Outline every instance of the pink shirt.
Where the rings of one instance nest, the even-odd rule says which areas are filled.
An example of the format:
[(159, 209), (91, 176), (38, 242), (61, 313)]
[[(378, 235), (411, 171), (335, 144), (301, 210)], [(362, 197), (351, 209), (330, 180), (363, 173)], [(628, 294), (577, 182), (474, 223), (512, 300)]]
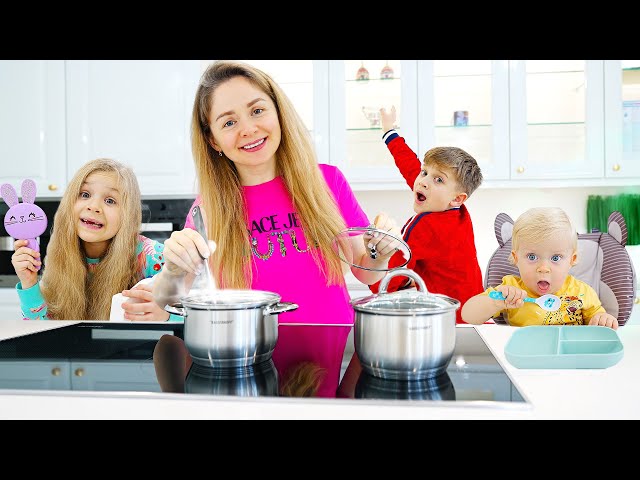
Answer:
[[(281, 302), (295, 302), (300, 308), (279, 315), (279, 323), (319, 323), (323, 326), (294, 326), (280, 325), (277, 343), (273, 355), (273, 360), (281, 378), (289, 368), (303, 361), (312, 361), (326, 369), (326, 376), (317, 396), (335, 397), (345, 345), (351, 327), (330, 326), (334, 324), (346, 324), (353, 325), (354, 313), (346, 286), (326, 285), (326, 280), (306, 250), (308, 245), (296, 211), (281, 177), (276, 178), (261, 185), (243, 187), (249, 218), (248, 227), (253, 249), (253, 278), (252, 289), (274, 292), (281, 295)], [(320, 163), (319, 167), (338, 205), (347, 227), (365, 226), (369, 224), (369, 219), (361, 208), (344, 176), (337, 167)], [(184, 227), (195, 229), (189, 214)], [(199, 196), (192, 206), (202, 203)]]

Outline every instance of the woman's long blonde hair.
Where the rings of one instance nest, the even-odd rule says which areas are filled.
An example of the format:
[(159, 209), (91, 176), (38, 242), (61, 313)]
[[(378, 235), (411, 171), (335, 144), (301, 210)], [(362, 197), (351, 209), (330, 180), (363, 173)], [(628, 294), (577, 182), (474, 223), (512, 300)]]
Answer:
[[(44, 262), (44, 269), (41, 286), (43, 296), (48, 306), (48, 317), (52, 319), (64, 320), (108, 320), (110, 316), (110, 308), (113, 295), (131, 287), (140, 280), (137, 265), (136, 250), (141, 219), (141, 199), (139, 185), (132, 169), (112, 159), (100, 158), (88, 162), (78, 170), (70, 182), (64, 194), (54, 217), (54, 223)], [(80, 239), (77, 234), (77, 219), (74, 213), (74, 207), (86, 178), (94, 172), (116, 172), (118, 179), (118, 188), (121, 194), (121, 227), (111, 241), (106, 253), (90, 276), (88, 274), (86, 256)]]
[(192, 148), (203, 206), (207, 216), (207, 230), (210, 238), (217, 243), (216, 253), (211, 256), (212, 267), (218, 274), (221, 286), (225, 288), (249, 288), (251, 284), (251, 255), (249, 234), (247, 228), (248, 217), (239, 176), (234, 163), (224, 155), (220, 156), (210, 143), (209, 115), (216, 88), (235, 77), (244, 77), (270, 97), (276, 107), (281, 128), (281, 141), (276, 153), (276, 173), (282, 177), (301, 220), (307, 243), (318, 247), (310, 250), (316, 264), (327, 277), (327, 285), (344, 283), (342, 266), (338, 257), (332, 252), (331, 244), (335, 235), (345, 228), (345, 223), (319, 168), (309, 133), (287, 96), (271, 77), (253, 66), (239, 62), (217, 61), (209, 66), (202, 76), (195, 97), (192, 114), (191, 132)]

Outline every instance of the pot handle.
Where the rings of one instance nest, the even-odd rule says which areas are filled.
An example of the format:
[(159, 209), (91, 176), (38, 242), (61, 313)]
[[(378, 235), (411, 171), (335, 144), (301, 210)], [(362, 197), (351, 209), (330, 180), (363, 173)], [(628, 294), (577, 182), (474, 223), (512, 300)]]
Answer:
[(263, 311), (263, 315), (269, 315), (282, 313), (284, 312), (296, 310), (299, 306), (297, 304), (289, 302), (279, 302), (279, 303), (272, 305), (266, 307)]
[(378, 292), (380, 294), (387, 293), (387, 287), (391, 279), (396, 276), (400, 275), (409, 277), (415, 281), (418, 290), (427, 293), (429, 293), (423, 279), (414, 271), (410, 269), (404, 268), (399, 268), (389, 271), (387, 274), (382, 280), (379, 287)]
[(181, 303), (176, 303), (172, 304), (169, 304), (165, 305), (164, 310), (172, 314), (178, 315), (181, 316), (186, 317), (186, 310)]

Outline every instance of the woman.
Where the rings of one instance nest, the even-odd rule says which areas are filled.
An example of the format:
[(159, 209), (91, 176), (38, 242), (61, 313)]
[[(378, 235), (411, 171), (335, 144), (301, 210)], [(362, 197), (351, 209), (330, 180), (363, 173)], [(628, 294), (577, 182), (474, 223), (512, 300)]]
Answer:
[[(322, 324), (327, 326), (280, 326), (273, 359), (280, 375), (287, 377), (289, 370), (302, 362), (313, 362), (325, 370), (317, 396), (335, 397), (344, 348), (349, 331), (353, 322), (354, 316), (344, 279), (343, 264), (331, 248), (335, 236), (347, 227), (365, 226), (370, 223), (341, 172), (334, 166), (318, 164), (308, 131), (284, 92), (267, 74), (247, 64), (219, 60), (208, 67), (202, 76), (195, 98), (192, 117), (192, 145), (200, 192), (193, 205), (202, 205), (209, 239), (216, 243), (214, 256), (206, 241), (195, 230), (189, 215), (183, 231), (173, 233), (165, 243), (165, 268), (154, 283), (154, 297), (161, 306), (174, 301), (187, 292), (194, 278), (202, 269), (202, 257), (207, 258), (219, 288), (264, 290), (279, 293), (284, 301), (297, 303), (300, 308), (287, 314), (287, 323)], [(385, 237), (365, 240), (376, 245), (379, 254), (374, 258), (367, 254), (362, 239), (354, 239), (352, 247), (359, 263), (366, 267), (385, 268), (396, 245)], [(362, 283), (373, 284), (383, 276), (381, 272), (352, 268), (354, 274)], [(377, 217), (375, 226), (398, 232), (394, 222), (383, 214)]]

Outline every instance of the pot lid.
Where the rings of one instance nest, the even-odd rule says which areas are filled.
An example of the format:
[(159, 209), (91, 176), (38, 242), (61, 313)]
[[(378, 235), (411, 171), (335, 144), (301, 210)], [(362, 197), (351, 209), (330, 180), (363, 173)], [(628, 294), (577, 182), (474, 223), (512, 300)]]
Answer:
[[(461, 306), (459, 301), (446, 295), (429, 293), (422, 278), (412, 270), (403, 268), (398, 268), (389, 272), (381, 281), (378, 293), (352, 301), (351, 303), (355, 310), (368, 313), (395, 315), (438, 314), (456, 310)], [(386, 289), (391, 279), (396, 276), (407, 276), (414, 280), (417, 290), (402, 290), (388, 293)]]
[(355, 310), (368, 313), (395, 315), (438, 314), (456, 310), (460, 305), (459, 301), (444, 295), (426, 293), (413, 290), (402, 290), (397, 292), (375, 294), (362, 298), (354, 300), (351, 302)]
[(229, 310), (257, 308), (277, 303), (281, 300), (281, 296), (273, 292), (245, 289), (221, 289), (205, 292), (198, 290), (196, 294), (191, 294), (180, 299), (183, 306), (196, 309), (205, 310)]
[[(396, 268), (400, 268), (407, 265), (411, 258), (411, 251), (409, 246), (403, 239), (388, 232), (371, 225), (364, 227), (353, 227), (345, 229), (335, 236), (332, 243), (332, 250), (342, 261), (354, 267), (365, 270), (372, 271), (382, 271), (386, 272)], [(363, 262), (367, 262), (369, 258), (375, 260), (378, 255), (383, 255), (387, 253), (386, 249), (394, 249), (394, 259), (395, 267), (389, 267), (388, 264), (384, 267), (377, 267), (363, 264)], [(367, 256), (358, 255), (354, 253), (354, 246), (364, 245), (369, 255)]]

